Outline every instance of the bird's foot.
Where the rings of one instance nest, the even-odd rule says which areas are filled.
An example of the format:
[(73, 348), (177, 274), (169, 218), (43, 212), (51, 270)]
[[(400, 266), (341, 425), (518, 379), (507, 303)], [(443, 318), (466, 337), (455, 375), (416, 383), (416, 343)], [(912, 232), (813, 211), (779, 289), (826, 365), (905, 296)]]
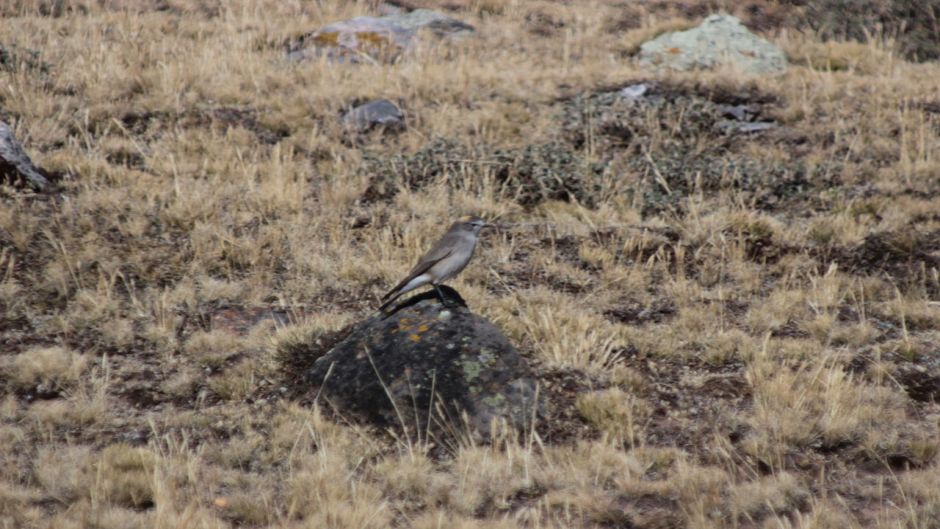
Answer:
[(433, 285), (436, 291), (440, 302), (443, 307), (450, 309), (454, 308), (454, 305), (453, 301), (446, 297), (443, 292), (438, 285)]

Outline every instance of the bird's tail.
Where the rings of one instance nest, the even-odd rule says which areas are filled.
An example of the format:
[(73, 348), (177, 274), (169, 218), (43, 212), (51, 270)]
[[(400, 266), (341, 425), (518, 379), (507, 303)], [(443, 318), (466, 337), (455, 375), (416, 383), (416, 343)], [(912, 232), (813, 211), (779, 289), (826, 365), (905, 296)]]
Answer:
[(383, 311), (399, 297), (417, 288), (430, 282), (432, 278), (427, 274), (421, 274), (417, 275), (410, 275), (401, 281), (382, 298), (383, 303), (379, 309)]
[(403, 292), (401, 292), (398, 290), (393, 290), (388, 293), (382, 298), (383, 303), (379, 306), (379, 311), (383, 312), (393, 303), (400, 297)]

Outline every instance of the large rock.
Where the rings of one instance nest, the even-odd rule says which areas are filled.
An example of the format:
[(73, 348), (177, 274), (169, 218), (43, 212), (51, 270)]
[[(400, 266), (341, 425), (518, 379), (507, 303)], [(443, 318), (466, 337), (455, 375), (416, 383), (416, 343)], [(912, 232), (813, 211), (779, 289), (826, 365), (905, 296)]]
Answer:
[(43, 191), (48, 187), (50, 182), (42, 170), (36, 167), (14, 136), (10, 127), (4, 122), (0, 120), (0, 180), (15, 184), (24, 183), (36, 191)]
[(391, 101), (384, 99), (379, 99), (358, 106), (348, 111), (342, 118), (344, 126), (349, 130), (357, 132), (365, 132), (375, 129), (380, 129), (392, 131), (399, 131), (405, 128), (404, 116), (401, 110)]
[(784, 53), (771, 43), (753, 34), (734, 16), (714, 14), (708, 17), (697, 27), (686, 31), (666, 33), (642, 45), (639, 57), (640, 64), (649, 67), (656, 67), (677, 70), (708, 69), (720, 65), (732, 65), (747, 73), (762, 75), (781, 72), (785, 70), (787, 63)]
[(503, 418), (511, 427), (522, 428), (531, 423), (536, 397), (536, 386), (525, 361), (502, 333), (489, 321), (470, 312), (456, 292), (442, 286), (450, 306), (443, 306), (432, 291), (413, 297), (401, 304), (390, 315), (377, 314), (357, 324), (346, 337), (315, 362), (306, 377), (318, 393), (345, 415), (353, 415), (382, 426), (425, 432), (430, 418), (430, 430), (436, 432), (467, 432), (467, 427), (486, 438), (492, 433), (491, 425)]
[(425, 9), (418, 9), (410, 12), (394, 13), (382, 17), (362, 16), (330, 24), (304, 36), (299, 45), (293, 47), (288, 53), (288, 60), (297, 61), (325, 55), (331, 61), (356, 63), (365, 61), (378, 62), (392, 62), (403, 53), (414, 49), (422, 29), (427, 30), (438, 37), (453, 37), (469, 34), (475, 30), (472, 26), (434, 11)]

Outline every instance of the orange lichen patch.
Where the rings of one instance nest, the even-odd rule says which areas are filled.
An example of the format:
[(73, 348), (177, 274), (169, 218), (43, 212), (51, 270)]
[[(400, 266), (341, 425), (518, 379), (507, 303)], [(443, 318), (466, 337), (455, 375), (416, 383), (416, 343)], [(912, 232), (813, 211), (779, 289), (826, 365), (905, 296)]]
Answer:
[(360, 52), (383, 53), (396, 51), (401, 47), (392, 39), (391, 35), (373, 31), (348, 32), (338, 31), (325, 31), (313, 35), (311, 39), (314, 45), (320, 47), (333, 48), (337, 47), (360, 51)]
[(681, 49), (677, 47), (673, 47), (666, 50), (668, 53), (673, 54), (677, 54), (681, 53)]
[(415, 332), (421, 333), (425, 332), (429, 330), (429, 326), (426, 324), (421, 324), (417, 329), (417, 331)]
[(312, 37), (313, 42), (317, 45), (324, 46), (334, 46), (338, 45), (339, 41), (339, 32), (323, 32), (317, 34)]
[(386, 47), (394, 44), (387, 36), (374, 32), (357, 32), (355, 35), (358, 41), (364, 44), (370, 45), (374, 47)]
[(411, 334), (409, 338), (413, 341), (416, 342), (420, 341), (420, 335), (416, 334)]
[(411, 319), (409, 318), (401, 318), (398, 323), (397, 330), (394, 332), (410, 332), (412, 329), (412, 325), (410, 325)]
[(213, 503), (216, 507), (223, 508), (227, 507), (228, 503), (227, 499), (224, 497), (216, 497), (213, 501)]

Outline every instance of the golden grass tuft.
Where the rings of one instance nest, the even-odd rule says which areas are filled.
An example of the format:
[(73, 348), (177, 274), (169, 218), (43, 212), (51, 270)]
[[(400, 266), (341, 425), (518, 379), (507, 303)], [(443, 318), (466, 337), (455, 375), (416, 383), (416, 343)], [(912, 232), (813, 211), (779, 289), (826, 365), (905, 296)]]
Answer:
[(89, 360), (87, 356), (80, 354), (61, 346), (32, 348), (17, 355), (9, 362), (8, 371), (11, 382), (17, 387), (24, 390), (34, 390), (40, 387), (42, 392), (57, 392), (68, 389), (76, 384), (88, 366)]
[(614, 388), (606, 390), (593, 392), (580, 395), (577, 401), (577, 408), (583, 417), (613, 439), (624, 442), (631, 446), (635, 446), (642, 437), (642, 430), (645, 423), (649, 418), (649, 413), (648, 405), (642, 400), (618, 388)]
[[(789, 369), (779, 370), (769, 364), (757, 365), (747, 374), (754, 389), (754, 409), (749, 421), (754, 431), (761, 434), (748, 440), (747, 446), (752, 455), (768, 463), (775, 463), (784, 451), (814, 446), (829, 447), (854, 444), (876, 432), (888, 432), (898, 427), (904, 419), (903, 409), (897, 405), (904, 399), (894, 388), (856, 381), (853, 375), (838, 368), (832, 368), (828, 361), (820, 359), (808, 364)], [(777, 372), (770, 376), (757, 374), (763, 369), (771, 369)]]

